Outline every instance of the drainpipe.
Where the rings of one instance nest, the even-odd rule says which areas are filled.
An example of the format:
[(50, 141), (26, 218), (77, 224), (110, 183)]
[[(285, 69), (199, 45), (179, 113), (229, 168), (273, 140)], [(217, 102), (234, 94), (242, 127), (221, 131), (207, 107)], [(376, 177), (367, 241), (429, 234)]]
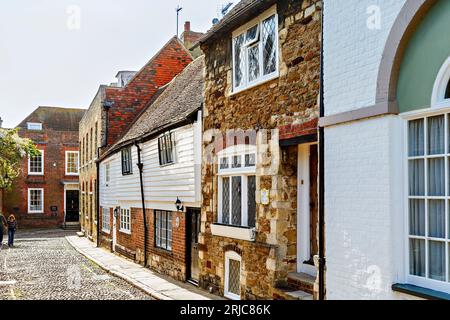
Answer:
[(143, 164), (141, 160), (141, 154), (142, 150), (139, 145), (138, 142), (134, 142), (137, 149), (138, 159), (138, 163), (137, 165), (139, 169), (140, 181), (141, 196), (143, 213), (144, 233), (144, 267), (147, 267), (147, 233), (148, 235), (147, 228), (146, 214), (145, 199), (144, 193), (143, 176)]
[(97, 230), (97, 247), (100, 247), (100, 223), (99, 219), (100, 207), (100, 192), (99, 194), (100, 188), (99, 178), (100, 176), (100, 163), (99, 161), (100, 157), (100, 153), (101, 147), (99, 147), (98, 149), (97, 147), (97, 151), (96, 172), (96, 210)]
[[(324, 144), (325, 140), (323, 127), (319, 127), (319, 300), (325, 300), (325, 268), (326, 264), (325, 251), (325, 210), (324, 206), (325, 202), (325, 176), (324, 172), (325, 168), (325, 151)], [(324, 40), (324, 31), (323, 33), (324, 25), (323, 23), (324, 19), (324, 8), (322, 8), (321, 23), (321, 34), (320, 77), (320, 117), (324, 117), (325, 112), (324, 107), (324, 52), (323, 48)]]

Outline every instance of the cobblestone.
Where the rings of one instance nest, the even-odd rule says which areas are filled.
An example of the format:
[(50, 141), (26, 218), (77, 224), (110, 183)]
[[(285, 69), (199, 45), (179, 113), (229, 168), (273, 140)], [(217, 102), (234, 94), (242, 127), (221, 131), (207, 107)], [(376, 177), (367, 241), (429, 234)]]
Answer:
[(10, 249), (5, 244), (0, 251), (0, 299), (17, 300), (151, 300), (150, 296), (123, 280), (109, 274), (73, 249), (64, 237), (72, 233), (61, 231), (30, 231), (17, 234), (14, 248)]

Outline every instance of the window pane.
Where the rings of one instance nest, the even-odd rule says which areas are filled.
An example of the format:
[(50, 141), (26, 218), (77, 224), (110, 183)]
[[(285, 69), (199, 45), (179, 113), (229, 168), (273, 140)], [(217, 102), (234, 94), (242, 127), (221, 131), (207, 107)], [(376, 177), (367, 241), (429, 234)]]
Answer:
[(445, 262), (446, 258), (445, 257), (445, 243), (441, 242), (431, 241), (429, 243), (429, 278), (441, 281), (445, 281), (445, 269), (446, 271)]
[(410, 239), (410, 274), (416, 276), (425, 277), (425, 241), (423, 240), (414, 239)]
[(222, 194), (222, 219), (221, 223), (225, 224), (229, 224), (230, 222), (229, 216), (230, 208), (230, 178), (227, 177), (222, 179), (222, 189), (223, 187)]
[(428, 196), (445, 196), (445, 158), (438, 158), (436, 159), (429, 159), (428, 176)]
[(254, 46), (249, 48), (248, 51), (248, 65), (249, 83), (258, 79), (260, 75), (259, 52), (259, 45), (257, 44)]
[(428, 216), (429, 230), (429, 237), (438, 238), (445, 238), (445, 200), (429, 200)]
[(424, 160), (410, 160), (409, 163), (409, 196), (425, 196), (425, 185)]
[(229, 168), (228, 157), (222, 157), (220, 161), (220, 169), (227, 169)]
[(417, 236), (425, 236), (425, 200), (418, 200), (414, 199), (409, 201), (410, 208), (409, 209), (409, 219), (410, 231), (410, 235)]
[(240, 226), (242, 222), (241, 219), (241, 209), (242, 183), (242, 179), (239, 175), (238, 177), (232, 177), (232, 225)]
[(247, 44), (252, 42), (258, 40), (258, 25), (256, 25), (248, 30), (246, 34), (246, 42)]
[(275, 16), (273, 16), (263, 21), (262, 25), (263, 43), (263, 62), (264, 76), (272, 73), (277, 70), (276, 52), (277, 50), (275, 40), (276, 42), (276, 36), (277, 34), (275, 28)]
[(244, 42), (244, 39), (245, 35), (243, 34), (234, 39), (234, 85), (235, 87), (239, 87), (243, 85), (243, 80), (245, 65), (245, 51), (243, 46)]
[(256, 177), (254, 176), (249, 176), (248, 179), (248, 226), (251, 227), (255, 227), (256, 225), (256, 201), (255, 197), (256, 193)]
[(248, 167), (254, 167), (256, 163), (256, 159), (255, 161), (256, 155), (254, 154), (249, 154), (245, 155), (245, 166)]
[(410, 121), (408, 125), (408, 131), (409, 153), (409, 157), (424, 156), (424, 143), (425, 139), (424, 136), (424, 119), (419, 119), (421, 120)]
[(240, 261), (230, 259), (229, 262), (229, 271), (228, 292), (232, 293), (236, 295), (240, 296)]
[(241, 156), (233, 156), (233, 159), (232, 168), (240, 168), (241, 166)]
[(450, 99), (450, 80), (447, 85), (446, 91), (445, 93), (445, 97), (443, 98), (447, 99)]
[(444, 138), (445, 130), (445, 116), (439, 116), (437, 117), (433, 117), (428, 119), (428, 154), (432, 155), (441, 154), (445, 154), (445, 136)]

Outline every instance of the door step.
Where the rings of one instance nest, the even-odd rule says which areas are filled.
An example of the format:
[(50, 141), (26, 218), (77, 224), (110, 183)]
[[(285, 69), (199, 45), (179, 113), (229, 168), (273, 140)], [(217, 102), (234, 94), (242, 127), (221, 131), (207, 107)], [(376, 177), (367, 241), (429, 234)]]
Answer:
[(273, 297), (276, 300), (299, 300), (308, 301), (313, 300), (313, 295), (307, 292), (290, 288), (276, 288)]
[(66, 230), (75, 231), (79, 231), (81, 230), (81, 226), (80, 223), (64, 223), (62, 227), (62, 229)]
[(313, 294), (314, 290), (314, 284), (316, 280), (316, 278), (308, 274), (302, 273), (289, 273), (288, 276), (287, 280), (288, 286), (290, 289), (295, 289), (298, 291), (302, 291), (306, 292), (310, 294)]

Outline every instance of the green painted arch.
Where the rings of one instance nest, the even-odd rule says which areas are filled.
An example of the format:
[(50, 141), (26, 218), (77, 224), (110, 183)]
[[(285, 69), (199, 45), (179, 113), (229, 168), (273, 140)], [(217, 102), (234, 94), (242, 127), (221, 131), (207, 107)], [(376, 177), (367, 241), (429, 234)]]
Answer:
[(397, 100), (400, 113), (408, 112), (421, 109), (429, 108), (431, 103), (433, 89), (436, 78), (443, 64), (450, 55), (450, 0), (439, 0), (430, 10), (419, 25), (410, 40), (406, 48), (400, 67), (399, 76), (397, 86)]

